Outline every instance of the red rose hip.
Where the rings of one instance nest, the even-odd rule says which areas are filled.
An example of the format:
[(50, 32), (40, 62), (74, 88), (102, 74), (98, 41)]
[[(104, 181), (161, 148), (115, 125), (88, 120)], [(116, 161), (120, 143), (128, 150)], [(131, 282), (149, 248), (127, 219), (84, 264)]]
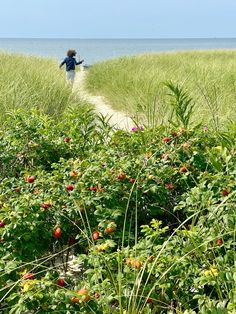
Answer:
[(26, 178), (26, 182), (31, 183), (33, 183), (35, 180), (35, 176), (29, 176)]
[(53, 234), (53, 236), (57, 239), (61, 238), (62, 234), (61, 228), (60, 227), (56, 227), (58, 228), (54, 229)]
[(66, 191), (73, 191), (74, 189), (73, 185), (67, 185), (66, 189), (68, 190)]
[(64, 287), (65, 286), (65, 282), (64, 279), (60, 278), (57, 280), (57, 285), (61, 287)]
[(23, 279), (27, 280), (31, 280), (35, 278), (34, 277), (33, 273), (29, 272), (23, 275)]
[(93, 240), (95, 241), (99, 238), (100, 234), (98, 231), (94, 231), (92, 235)]
[(0, 228), (4, 228), (5, 226), (5, 222), (1, 220), (0, 223)]
[(71, 138), (70, 137), (66, 137), (63, 139), (65, 143), (69, 143), (71, 140)]

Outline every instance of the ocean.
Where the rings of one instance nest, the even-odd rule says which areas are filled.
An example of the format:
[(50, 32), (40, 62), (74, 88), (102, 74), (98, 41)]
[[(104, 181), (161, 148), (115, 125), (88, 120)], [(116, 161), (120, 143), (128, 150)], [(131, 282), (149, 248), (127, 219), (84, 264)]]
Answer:
[(71, 48), (76, 49), (80, 58), (85, 60), (85, 64), (91, 65), (97, 62), (127, 55), (135, 55), (145, 53), (153, 53), (173, 51), (199, 50), (210, 49), (236, 49), (236, 38), (199, 39), (16, 39), (0, 38), (0, 51), (26, 54), (44, 57), (56, 58), (59, 62), (63, 59), (67, 50)]

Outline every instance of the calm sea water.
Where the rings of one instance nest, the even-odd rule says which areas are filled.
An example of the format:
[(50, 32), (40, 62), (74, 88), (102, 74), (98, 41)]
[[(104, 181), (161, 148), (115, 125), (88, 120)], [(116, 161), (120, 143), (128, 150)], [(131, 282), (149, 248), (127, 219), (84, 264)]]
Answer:
[(81, 58), (85, 60), (85, 63), (89, 65), (101, 61), (125, 55), (135, 55), (143, 53), (154, 52), (173, 51), (207, 49), (236, 49), (236, 39), (10, 39), (0, 39), (0, 51), (4, 51), (20, 53), (45, 57), (50, 57), (55, 58), (59, 61), (63, 59), (66, 51), (70, 48), (76, 49)]

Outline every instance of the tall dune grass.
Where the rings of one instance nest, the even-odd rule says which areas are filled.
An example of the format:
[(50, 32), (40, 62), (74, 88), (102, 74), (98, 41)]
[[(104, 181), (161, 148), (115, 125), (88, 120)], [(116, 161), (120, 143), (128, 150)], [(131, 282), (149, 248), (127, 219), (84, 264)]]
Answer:
[(106, 62), (99, 63), (93, 66), (89, 72), (87, 82), (87, 86), (91, 92), (104, 95), (115, 109), (131, 112), (134, 116), (137, 112), (139, 116), (143, 114), (149, 124), (165, 123), (170, 119), (171, 113), (169, 102), (168, 90), (164, 82), (169, 81), (182, 87), (196, 103), (193, 116), (194, 122), (213, 123), (216, 128), (228, 120), (235, 120), (236, 116), (235, 106), (236, 102), (236, 51), (218, 50), (220, 51), (199, 51), (168, 53), (152, 54), (129, 57), (124, 57)]
[(79, 104), (78, 99), (71, 92), (70, 88), (65, 83), (64, 71), (59, 70), (56, 60), (39, 58), (35, 57), (20, 55), (1, 53), (0, 56), (0, 119), (4, 119), (5, 114), (10, 111), (25, 108), (23, 109), (37, 108), (42, 112), (51, 115), (55, 117), (60, 116), (64, 109), (73, 104)]

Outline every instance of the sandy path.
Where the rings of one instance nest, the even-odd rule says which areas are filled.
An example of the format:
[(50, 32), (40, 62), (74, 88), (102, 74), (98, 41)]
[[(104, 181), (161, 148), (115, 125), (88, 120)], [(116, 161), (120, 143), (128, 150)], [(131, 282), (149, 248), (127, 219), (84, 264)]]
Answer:
[(76, 78), (74, 84), (73, 90), (77, 92), (81, 98), (95, 106), (95, 110), (99, 115), (99, 113), (107, 117), (111, 117), (108, 123), (118, 129), (131, 130), (135, 125), (131, 118), (129, 116), (122, 112), (118, 112), (112, 109), (110, 105), (107, 102), (104, 97), (100, 96), (95, 96), (91, 95), (86, 91), (84, 87), (84, 83), (87, 72), (88, 71), (80, 71), (76, 73)]

